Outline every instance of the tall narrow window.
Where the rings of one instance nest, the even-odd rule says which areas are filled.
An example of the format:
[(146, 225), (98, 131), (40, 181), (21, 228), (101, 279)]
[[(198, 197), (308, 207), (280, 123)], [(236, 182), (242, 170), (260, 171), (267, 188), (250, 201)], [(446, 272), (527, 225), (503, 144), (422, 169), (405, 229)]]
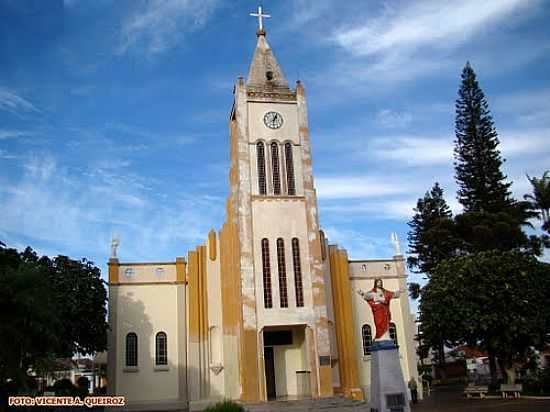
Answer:
[(293, 259), (294, 275), (295, 285), (296, 299), (296, 303), (297, 307), (304, 307), (303, 285), (301, 267), (300, 257), (299, 242), (298, 238), (292, 238), (292, 249)]
[(264, 238), (261, 242), (262, 256), (263, 279), (264, 293), (264, 308), (273, 308), (272, 295), (271, 272), (270, 265), (269, 246), (268, 239)]
[(363, 352), (364, 356), (370, 354), (370, 346), (372, 346), (372, 330), (370, 326), (371, 325), (365, 324), (362, 327), (362, 334)]
[(279, 152), (277, 143), (273, 142), (271, 145), (272, 162), (273, 182), (273, 191), (274, 195), (280, 195), (281, 193), (280, 169), (279, 162)]
[(393, 340), (394, 344), (398, 347), (397, 331), (395, 323), (391, 322), (390, 321), (389, 330), (390, 339)]
[(167, 334), (162, 332), (157, 333), (155, 341), (156, 345), (156, 349), (155, 364), (158, 365), (167, 365)]
[(258, 175), (259, 195), (266, 195), (267, 191), (266, 182), (266, 177), (265, 154), (265, 150), (264, 143), (260, 142), (257, 145), (257, 167)]
[(126, 366), (135, 367), (138, 365), (138, 348), (137, 335), (132, 332), (126, 335)]
[(285, 153), (286, 171), (287, 185), (288, 195), (296, 195), (295, 183), (295, 179), (293, 163), (293, 149), (291, 143), (285, 143)]
[(288, 308), (288, 296), (287, 283), (286, 268), (285, 257), (284, 242), (282, 238), (277, 238), (277, 255), (278, 269), (279, 281), (280, 303), (280, 308)]

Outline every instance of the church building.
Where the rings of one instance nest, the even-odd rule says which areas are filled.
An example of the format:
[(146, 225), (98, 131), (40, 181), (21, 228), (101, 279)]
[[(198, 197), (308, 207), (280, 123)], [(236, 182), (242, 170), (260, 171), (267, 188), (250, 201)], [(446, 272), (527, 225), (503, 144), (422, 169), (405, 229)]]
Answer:
[[(219, 231), (210, 231), (204, 243), (169, 262), (123, 262), (113, 255), (109, 261), (109, 315), (108, 382), (110, 395), (126, 396), (128, 410), (153, 410), (198, 409), (222, 399), (232, 399), (246, 403), (258, 403), (276, 399), (320, 398), (341, 395), (353, 399), (364, 399), (369, 395), (370, 361), (369, 349), (375, 330), (371, 308), (354, 290), (371, 290), (376, 278), (381, 278), (387, 290), (406, 290), (405, 260), (396, 246), (396, 256), (385, 259), (350, 260), (345, 250), (330, 243), (319, 226), (319, 211), (313, 175), (306, 93), (301, 81), (289, 85), (260, 25), (247, 79), (238, 78), (234, 87), (234, 100), (228, 118), (230, 155), (229, 184), (225, 222)], [(390, 337), (398, 344), (402, 372), (406, 382), (413, 376), (418, 382), (414, 316), (410, 312), (407, 294), (391, 301)]]

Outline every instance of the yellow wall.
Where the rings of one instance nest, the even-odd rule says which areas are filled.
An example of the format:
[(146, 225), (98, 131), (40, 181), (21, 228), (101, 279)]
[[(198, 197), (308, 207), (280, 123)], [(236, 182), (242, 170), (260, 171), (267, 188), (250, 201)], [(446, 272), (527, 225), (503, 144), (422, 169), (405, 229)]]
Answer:
[[(179, 371), (180, 365), (185, 366), (185, 357), (181, 357), (178, 347), (186, 344), (178, 341), (178, 334), (179, 328), (185, 328), (185, 304), (182, 299), (186, 294), (177, 292), (186, 285), (178, 285), (161, 284), (157, 285), (134, 285), (110, 286), (111, 294), (116, 294), (117, 305), (112, 309), (117, 311), (117, 323), (114, 327), (118, 336), (116, 348), (109, 348), (117, 351), (116, 379), (117, 385), (115, 395), (126, 396), (129, 403), (138, 403), (144, 401), (154, 401), (177, 400), (181, 395), (179, 387), (180, 380)], [(161, 331), (167, 333), (168, 363), (167, 367), (155, 367), (155, 335)], [(137, 368), (126, 367), (125, 350), (126, 335), (131, 332), (137, 333), (138, 339), (138, 364)], [(175, 314), (167, 317), (167, 313)]]

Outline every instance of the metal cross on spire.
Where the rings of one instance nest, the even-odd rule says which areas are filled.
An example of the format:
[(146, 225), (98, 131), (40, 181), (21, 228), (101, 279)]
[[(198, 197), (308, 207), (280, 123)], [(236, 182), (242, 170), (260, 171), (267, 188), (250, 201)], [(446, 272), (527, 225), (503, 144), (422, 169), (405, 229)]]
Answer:
[(263, 18), (271, 18), (271, 15), (262, 13), (262, 6), (258, 6), (258, 10), (257, 13), (250, 13), (250, 16), (257, 17), (258, 19), (259, 27), (258, 31), (263, 31)]

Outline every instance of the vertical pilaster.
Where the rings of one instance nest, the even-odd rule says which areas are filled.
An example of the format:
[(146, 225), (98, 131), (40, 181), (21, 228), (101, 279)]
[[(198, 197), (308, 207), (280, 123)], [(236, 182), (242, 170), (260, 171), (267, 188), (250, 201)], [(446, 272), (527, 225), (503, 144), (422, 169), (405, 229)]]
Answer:
[(353, 399), (363, 399), (363, 393), (359, 386), (358, 371), (358, 365), (354, 327), (352, 305), (351, 301), (352, 295), (351, 287), (349, 277), (349, 270), (347, 254), (344, 250), (340, 250), (335, 246), (329, 246), (329, 255), (331, 271), (331, 278), (334, 306), (334, 311), (336, 330), (336, 337), (338, 349), (338, 362), (341, 386), (342, 391), (346, 397)]
[(119, 260), (116, 258), (110, 258), (108, 264), (109, 284), (118, 284), (119, 280)]
[(177, 283), (186, 283), (187, 281), (186, 272), (186, 268), (187, 264), (184, 257), (176, 257), (176, 279)]
[(241, 400), (248, 402), (259, 402), (259, 363), (257, 336), (257, 324), (253, 248), (251, 193), (250, 157), (248, 137), (248, 117), (246, 87), (242, 77), (237, 83), (235, 91), (235, 114), (237, 150), (236, 154), (238, 166), (238, 193), (237, 197), (238, 209), (238, 234), (240, 246), (240, 277), (242, 305), (242, 331), (240, 341), (240, 358)]
[[(179, 379), (178, 385), (179, 397), (180, 401), (187, 402), (189, 398), (188, 393), (187, 366), (188, 361), (187, 358), (187, 328), (186, 324), (187, 320), (186, 305), (186, 285), (183, 283), (177, 285), (177, 303), (178, 335), (178, 381)], [(178, 264), (178, 260), (176, 260), (176, 267)], [(178, 258), (184, 261), (183, 258)], [(177, 266), (176, 269), (178, 271)]]
[(118, 353), (119, 349), (118, 344), (118, 321), (117, 317), (118, 311), (118, 293), (119, 271), (119, 261), (115, 258), (110, 258), (108, 264), (109, 291), (108, 310), (108, 321), (110, 328), (107, 335), (108, 340), (107, 345), (108, 346), (107, 359), (108, 393), (115, 396), (117, 392), (117, 371), (121, 366), (119, 364)]
[(189, 384), (189, 396), (190, 400), (199, 400), (201, 397), (201, 374), (200, 351), (200, 337), (199, 292), (199, 259), (197, 251), (190, 251), (188, 254), (188, 338), (188, 345), (189, 361), (187, 366), (188, 372), (187, 380)]
[[(317, 354), (312, 372), (312, 392), (317, 387), (316, 396), (332, 396), (333, 393), (330, 362), (320, 365), (319, 357), (330, 357), (330, 345), (328, 316), (326, 304), (326, 293), (323, 272), (322, 255), (316, 192), (314, 188), (310, 142), (305, 91), (299, 80), (296, 84), (296, 91), (298, 110), (298, 121), (300, 141), (302, 148), (302, 166), (304, 194), (306, 203), (306, 214), (308, 237), (309, 260), (308, 264), (312, 282), (313, 302), (315, 314), (315, 323)], [(313, 382), (314, 377), (317, 382)]]
[(222, 315), (224, 372), (224, 386), (226, 390), (225, 395), (232, 399), (239, 399), (241, 395), (241, 381), (240, 370), (241, 354), (240, 341), (242, 322), (242, 308), (240, 262), (240, 245), (238, 229), (238, 213), (239, 205), (238, 201), (239, 187), (239, 165), (237, 157), (238, 147), (238, 130), (235, 117), (236, 101), (230, 121), (230, 171), (229, 176), (230, 194), (226, 204), (226, 221), (220, 232), (220, 248), (221, 292), (223, 310)]

